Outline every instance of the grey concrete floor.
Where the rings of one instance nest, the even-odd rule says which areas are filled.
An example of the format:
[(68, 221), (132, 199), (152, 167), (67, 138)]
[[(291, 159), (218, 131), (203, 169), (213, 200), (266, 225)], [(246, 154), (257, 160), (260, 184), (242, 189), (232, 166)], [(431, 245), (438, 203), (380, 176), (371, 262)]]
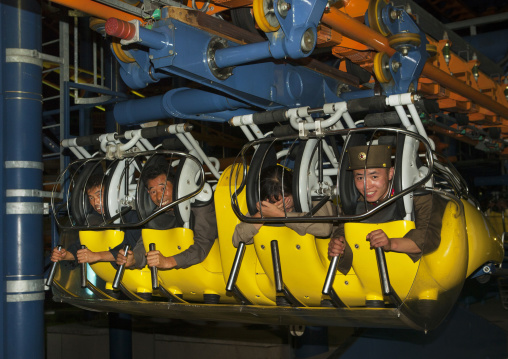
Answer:
[[(249, 325), (234, 323), (226, 323), (173, 320), (159, 318), (133, 317), (131, 322), (132, 328), (132, 359), (187, 358), (205, 357), (209, 359), (236, 358), (248, 359), (253, 358), (280, 359), (305, 358), (314, 359), (337, 358), (358, 358), (369, 357), (360, 355), (365, 337), (374, 337), (379, 333), (390, 336), (390, 330), (360, 330), (356, 328), (330, 328), (321, 335), (327, 335), (327, 340), (318, 339), (314, 349), (302, 351), (298, 338), (290, 337), (287, 326), (257, 325)], [(110, 319), (107, 313), (98, 313), (88, 312), (65, 304), (53, 303), (48, 295), (46, 312), (47, 336), (47, 359), (78, 358), (110, 359), (109, 326)], [(506, 343), (508, 343), (508, 312), (504, 307), (494, 284), (482, 285), (473, 282), (463, 289), (463, 295), (459, 302), (460, 310), (473, 314), (488, 321), (486, 328), (494, 333), (498, 327), (505, 333)], [(468, 356), (472, 358), (495, 358), (504, 359), (508, 356), (496, 355), (487, 356)], [(464, 339), (475, 335), (470, 330), (464, 332)], [(420, 338), (425, 335), (416, 332), (415, 337)], [(401, 332), (394, 331), (394, 336), (400, 336)], [(403, 346), (405, 339), (400, 339), (399, 343)], [(481, 333), (488, 338), (489, 333)], [(447, 359), (456, 357), (451, 354)], [(375, 356), (380, 359), (385, 355)], [(372, 340), (366, 344), (372, 345)], [(485, 345), (491, 345), (486, 340)], [(505, 349), (508, 354), (508, 344)], [(477, 348), (481, 354), (482, 348)], [(433, 359), (440, 358), (434, 355)]]

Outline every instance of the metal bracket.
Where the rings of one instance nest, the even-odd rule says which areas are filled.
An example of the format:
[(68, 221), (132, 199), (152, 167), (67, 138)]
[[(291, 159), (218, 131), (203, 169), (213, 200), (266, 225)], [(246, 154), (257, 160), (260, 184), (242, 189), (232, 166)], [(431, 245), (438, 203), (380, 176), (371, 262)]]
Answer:
[(128, 45), (133, 43), (137, 43), (141, 42), (139, 34), (140, 22), (140, 21), (133, 19), (135, 20), (127, 21), (130, 23), (134, 25), (135, 27), (135, 34), (132, 39), (127, 40), (125, 39), (121, 39), (120, 42), (123, 45)]
[(303, 120), (302, 121), (298, 123), (298, 128), (299, 136), (301, 139), (305, 139), (308, 138), (309, 131), (305, 129)]
[[(109, 91), (110, 89), (104, 86), (100, 85), (91, 84), (87, 84), (88, 87), (95, 88), (97, 89), (97, 92), (101, 94), (100, 95), (96, 97), (87, 97), (89, 98), (78, 97), (74, 99), (74, 103), (77, 104), (93, 104), (102, 103), (111, 99), (113, 97), (110, 95), (105, 95), (101, 93), (101, 90), (107, 90)], [(72, 88), (72, 83), (70, 87)]]
[(31, 202), (6, 202), (6, 214), (49, 214), (49, 203)]
[(42, 162), (32, 161), (5, 161), (4, 165), (6, 169), (18, 168), (27, 169), (33, 169), (44, 170), (44, 166)]
[(64, 63), (64, 60), (55, 56), (45, 54), (41, 53), (34, 49), (12, 48), (6, 48), (6, 63), (14, 62), (19, 63), (19, 62), (32, 64), (41, 67), (43, 66), (43, 62), (44, 60), (55, 63), (62, 64)]
[(216, 50), (228, 48), (227, 40), (218, 37), (214, 37), (209, 42), (206, 55), (207, 55), (207, 62), (210, 70), (215, 77), (220, 80), (225, 80), (232, 75), (233, 67), (229, 67), (221, 68), (218, 67), (215, 61), (215, 54)]
[(6, 197), (28, 197), (49, 198), (54, 197), (59, 198), (63, 198), (63, 194), (59, 193), (56, 195), (49, 191), (45, 191), (34, 189), (10, 189), (6, 190)]

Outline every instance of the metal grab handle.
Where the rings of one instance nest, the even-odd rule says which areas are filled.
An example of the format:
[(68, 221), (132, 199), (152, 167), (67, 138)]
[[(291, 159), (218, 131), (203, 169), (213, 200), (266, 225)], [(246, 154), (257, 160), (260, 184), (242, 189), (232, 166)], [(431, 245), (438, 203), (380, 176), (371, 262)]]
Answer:
[(322, 294), (326, 295), (330, 295), (335, 278), (337, 271), (338, 265), (341, 257), (340, 255), (338, 256), (332, 257), (327, 273), (325, 280), (324, 286), (323, 287)]
[[(81, 270), (81, 288), (86, 288), (87, 286), (87, 263), (82, 263), (80, 264)], [(86, 247), (85, 245), (81, 245), (81, 249), (86, 249)]]
[(284, 288), (281, 269), (280, 258), (277, 240), (271, 240), (272, 261), (274, 273), (275, 285), (276, 292), (280, 293), (283, 292)]
[[(53, 262), (49, 275), (46, 281), (46, 285), (50, 287), (51, 285), (52, 287), (53, 280), (56, 272), (56, 268), (58, 263), (58, 260), (57, 262)], [(62, 245), (58, 245), (57, 248), (58, 251), (61, 251), (62, 247)]]
[(237, 249), (235, 256), (226, 287), (226, 291), (230, 292), (234, 290), (238, 276), (245, 251), (245, 244), (244, 242), (240, 242)]
[(387, 267), (384, 251), (381, 247), (377, 247), (376, 249), (375, 247), (376, 259), (378, 264), (378, 268), (381, 282), (382, 293), (386, 296), (391, 295), (391, 288)]
[[(121, 264), (123, 265), (120, 265), (117, 271), (112, 285), (113, 289), (118, 289), (119, 287), (120, 282), (123, 276), (123, 274), (125, 270), (125, 264)], [(130, 246), (127, 243), (124, 248), (124, 252), (126, 257), (127, 257)]]
[[(159, 288), (158, 277), (158, 269), (156, 266), (152, 266), (151, 269), (151, 274), (152, 288), (153, 290), (157, 290)], [(156, 250), (156, 246), (155, 243), (150, 243), (149, 246), (149, 251), (154, 251)]]

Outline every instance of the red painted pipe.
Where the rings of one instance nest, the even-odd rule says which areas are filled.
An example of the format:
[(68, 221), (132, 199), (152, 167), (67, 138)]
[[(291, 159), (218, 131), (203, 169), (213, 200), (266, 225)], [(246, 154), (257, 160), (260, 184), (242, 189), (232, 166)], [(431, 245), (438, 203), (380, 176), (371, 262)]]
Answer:
[(130, 40), (134, 37), (136, 32), (136, 28), (134, 24), (112, 17), (107, 20), (105, 24), (105, 30), (107, 34), (121, 39)]

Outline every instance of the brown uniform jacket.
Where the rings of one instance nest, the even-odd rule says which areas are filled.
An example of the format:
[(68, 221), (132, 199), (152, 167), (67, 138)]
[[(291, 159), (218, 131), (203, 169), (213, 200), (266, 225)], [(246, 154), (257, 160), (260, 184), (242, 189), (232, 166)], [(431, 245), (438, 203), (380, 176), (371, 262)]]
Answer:
[[(177, 264), (175, 268), (186, 268), (202, 262), (206, 257), (210, 251), (218, 235), (214, 202), (205, 206), (199, 207), (192, 207), (191, 209), (195, 217), (193, 232), (194, 232), (194, 243), (186, 250), (174, 256), (174, 258)], [(136, 263), (135, 268), (141, 268), (145, 267), (147, 263), (145, 255), (145, 251), (142, 238), (140, 238), (134, 248), (133, 252)]]
[[(285, 223), (285, 226), (295, 231), (301, 236), (307, 234), (311, 234), (318, 237), (328, 237), (332, 231), (332, 223)], [(232, 239), (234, 247), (238, 247), (239, 242), (243, 242), (246, 244), (253, 244), (253, 237), (259, 232), (252, 223), (241, 222), (236, 225)], [(331, 202), (328, 202), (320, 208), (315, 214), (315, 216), (333, 216), (335, 211)], [(286, 215), (289, 217), (300, 217), (306, 214), (304, 213), (291, 212)]]
[[(284, 223), (287, 227), (293, 230), (302, 236), (306, 234), (310, 234), (318, 237), (322, 237), (326, 238), (332, 235), (335, 237), (336, 228), (331, 223)], [(253, 237), (259, 232), (254, 226), (254, 224), (242, 222), (236, 225), (232, 240), (235, 247), (237, 247), (240, 242), (244, 242), (246, 244), (253, 244)], [(351, 267), (352, 259), (352, 250), (346, 242), (346, 254), (350, 254), (343, 257), (347, 259), (339, 261), (338, 270), (345, 274), (348, 272)], [(315, 216), (336, 216), (336, 207), (331, 202), (327, 202), (322, 208), (315, 213)], [(306, 213), (300, 213), (293, 212), (288, 213), (288, 217), (295, 217), (302, 216)]]
[[(420, 259), (423, 252), (429, 253), (436, 249), (439, 245), (440, 241), (442, 222), (442, 218), (447, 202), (438, 195), (426, 194), (428, 195), (414, 196), (413, 198), (415, 221), (415, 227), (403, 236), (413, 241), (422, 251), (422, 253), (407, 253), (408, 256), (415, 262)], [(334, 232), (335, 236), (344, 236), (344, 227), (341, 223)], [(344, 258), (349, 254), (346, 252)]]

